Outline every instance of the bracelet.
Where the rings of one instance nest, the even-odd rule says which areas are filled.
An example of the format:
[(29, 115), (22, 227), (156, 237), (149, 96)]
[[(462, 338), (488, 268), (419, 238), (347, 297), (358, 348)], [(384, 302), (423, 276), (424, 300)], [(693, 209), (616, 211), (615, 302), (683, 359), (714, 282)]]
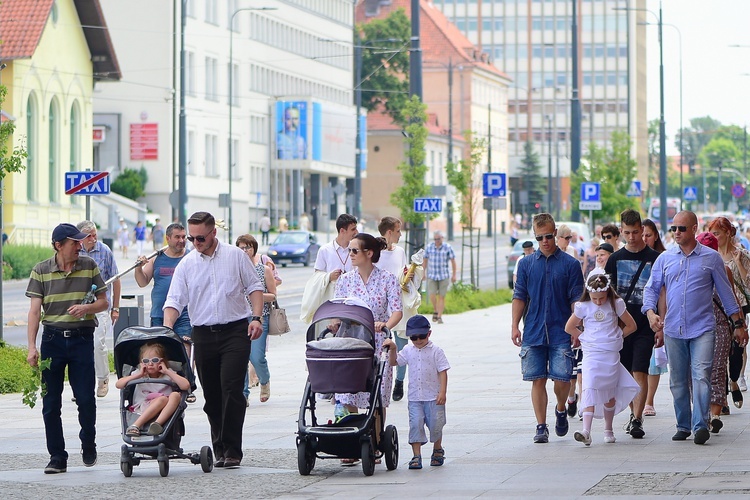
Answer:
[(112, 313), (113, 312), (117, 312), (118, 313), (120, 312), (120, 308), (118, 307), (115, 307), (111, 308)]

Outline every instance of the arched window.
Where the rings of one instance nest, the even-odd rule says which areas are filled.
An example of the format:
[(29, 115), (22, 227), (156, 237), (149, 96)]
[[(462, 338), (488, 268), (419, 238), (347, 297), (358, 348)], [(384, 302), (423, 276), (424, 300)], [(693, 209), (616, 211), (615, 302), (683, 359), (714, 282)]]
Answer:
[[(80, 116), (79, 107), (77, 101), (74, 101), (70, 111), (70, 120), (69, 118), (70, 130), (69, 159), (69, 171), (75, 171), (79, 170), (80, 158)], [(71, 196), (71, 200), (73, 204), (78, 204), (81, 197), (79, 196)]]
[(36, 185), (38, 181), (37, 170), (37, 123), (38, 117), (36, 101), (34, 95), (30, 94), (27, 101), (26, 116), (26, 129), (27, 151), (28, 155), (26, 160), (27, 166), (27, 200), (32, 201), (37, 201), (36, 190)]
[(58, 202), (58, 163), (59, 135), (58, 131), (60, 118), (56, 99), (53, 99), (50, 104), (48, 120), (49, 128), (49, 153), (48, 157), (49, 175), (49, 202), (54, 203)]

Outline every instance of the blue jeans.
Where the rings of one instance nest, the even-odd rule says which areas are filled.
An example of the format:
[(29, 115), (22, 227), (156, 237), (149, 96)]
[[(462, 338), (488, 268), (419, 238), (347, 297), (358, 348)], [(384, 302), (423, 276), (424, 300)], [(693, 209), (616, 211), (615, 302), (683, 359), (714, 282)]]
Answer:
[[(399, 352), (408, 344), (408, 340), (400, 337), (394, 333), (393, 339), (397, 347), (397, 352)], [(407, 365), (398, 366), (396, 372), (396, 380), (403, 382), (405, 378), (406, 371)]]
[(551, 379), (557, 381), (566, 382), (570, 381), (573, 371), (574, 354), (569, 343), (564, 344), (529, 346), (522, 346), (518, 356), (521, 357), (523, 381), (531, 381), (539, 379)]
[(94, 448), (96, 433), (96, 412), (95, 389), (96, 383), (94, 357), (93, 327), (90, 334), (65, 338), (62, 334), (44, 331), (42, 335), (41, 350), (41, 359), (51, 359), (50, 369), (42, 371), (42, 378), (47, 387), (47, 393), (44, 397), (42, 410), (48, 451), (51, 458), (67, 460), (68, 454), (65, 449), (65, 443), (61, 415), (63, 390), (66, 366), (67, 366), (69, 382), (78, 408), (78, 419), (81, 429), (79, 433), (82, 448)]
[[(672, 393), (678, 431), (694, 432), (702, 428), (708, 429), (707, 420), (710, 407), (710, 380), (713, 358), (715, 331), (709, 331), (696, 338), (690, 339), (681, 339), (664, 336), (669, 360), (670, 388)], [(692, 412), (691, 409), (691, 393), (689, 384), (692, 377)]]
[[(254, 367), (260, 383), (264, 385), (268, 383), (270, 379), (270, 373), (266, 357), (266, 349), (269, 327), (268, 321), (270, 316), (263, 316), (263, 330), (261, 335), (258, 339), (251, 341), (251, 351), (249, 356), (249, 360)], [(243, 392), (246, 399), (250, 393), (249, 386), (249, 377), (246, 369), (244, 388)]]

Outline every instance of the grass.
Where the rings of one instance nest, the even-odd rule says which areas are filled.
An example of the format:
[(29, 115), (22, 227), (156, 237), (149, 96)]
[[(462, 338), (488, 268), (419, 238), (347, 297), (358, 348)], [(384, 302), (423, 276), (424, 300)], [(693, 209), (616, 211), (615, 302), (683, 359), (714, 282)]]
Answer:
[[(27, 362), (28, 349), (9, 345), (0, 341), (0, 394), (19, 393), (23, 393), (23, 402), (33, 408), (41, 389), (39, 372), (32, 369)], [(113, 355), (110, 351), (109, 356), (110, 371), (114, 371), (114, 362)]]
[[(446, 296), (445, 303), (444, 314), (454, 314), (491, 307), (512, 302), (513, 291), (508, 289), (492, 290), (475, 290), (471, 285), (458, 282), (450, 288)], [(422, 299), (422, 303), (419, 309), (419, 314), (431, 315), (434, 311), (427, 295), (423, 294)]]

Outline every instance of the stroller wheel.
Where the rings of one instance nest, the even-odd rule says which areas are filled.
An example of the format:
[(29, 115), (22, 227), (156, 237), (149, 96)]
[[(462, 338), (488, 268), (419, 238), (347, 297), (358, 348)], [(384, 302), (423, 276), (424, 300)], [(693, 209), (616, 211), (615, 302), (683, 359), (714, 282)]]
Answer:
[(200, 462), (202, 470), (206, 473), (210, 473), (213, 469), (214, 464), (213, 459), (213, 453), (211, 447), (207, 446), (202, 446), (200, 454)]
[(168, 459), (158, 460), (159, 470), (159, 472), (162, 478), (163, 477), (167, 477), (169, 473), (169, 461)]
[(372, 445), (372, 441), (371, 439), (366, 442), (363, 442), (361, 446), (361, 460), (363, 472), (366, 476), (371, 476), (374, 474), (375, 464), (374, 450)]
[(397, 428), (393, 425), (389, 425), (385, 428), (382, 439), (386, 466), (388, 470), (395, 470), (398, 465), (399, 449)]
[(305, 440), (301, 440), (297, 446), (298, 456), (298, 470), (301, 475), (306, 476), (310, 474), (315, 465), (316, 457), (314, 453), (311, 449), (311, 446), (309, 442)]
[(122, 473), (123, 473), (124, 477), (131, 477), (133, 472), (133, 464), (129, 461), (121, 461), (120, 465)]

